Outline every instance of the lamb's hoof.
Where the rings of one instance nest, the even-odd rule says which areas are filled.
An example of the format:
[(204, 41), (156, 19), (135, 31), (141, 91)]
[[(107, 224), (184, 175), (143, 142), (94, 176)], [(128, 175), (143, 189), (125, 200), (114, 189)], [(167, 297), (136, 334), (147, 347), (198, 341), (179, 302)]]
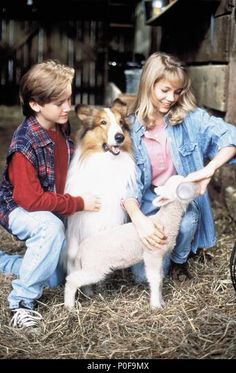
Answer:
[(150, 303), (150, 306), (152, 310), (162, 309), (164, 307), (165, 303), (163, 300), (159, 302), (154, 302)]
[(75, 310), (75, 308), (73, 304), (64, 303), (64, 308), (69, 312), (71, 312)]

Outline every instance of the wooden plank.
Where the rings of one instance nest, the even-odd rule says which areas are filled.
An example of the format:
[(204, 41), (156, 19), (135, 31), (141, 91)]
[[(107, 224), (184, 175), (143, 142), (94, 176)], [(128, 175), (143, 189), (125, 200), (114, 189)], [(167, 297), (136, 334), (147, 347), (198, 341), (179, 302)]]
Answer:
[(32, 63), (37, 63), (38, 49), (39, 42), (38, 39), (38, 32), (37, 32), (32, 39), (31, 52), (31, 56), (30, 56)]
[(235, 43), (236, 37), (236, 25), (235, 20), (233, 15), (232, 15), (231, 46), (230, 51), (229, 72), (229, 81), (228, 88), (227, 105), (226, 120), (231, 123), (236, 124), (236, 107), (235, 103), (236, 91), (236, 41)]
[(63, 22), (58, 22), (57, 24), (53, 25), (52, 24), (52, 29), (50, 34), (50, 38), (48, 41), (48, 52), (50, 51), (48, 58), (51, 58), (56, 59), (63, 63), (67, 63), (67, 51), (64, 38), (64, 33), (61, 31), (66, 28), (65, 27)]
[(164, 16), (170, 12), (170, 10), (176, 9), (174, 7), (178, 5), (178, 0), (174, 0), (166, 6), (164, 7), (160, 10), (160, 14), (151, 16), (151, 18), (149, 19), (147, 19), (146, 24), (149, 25), (157, 25), (159, 22), (160, 24), (162, 19), (163, 21)]
[(221, 0), (221, 2), (215, 14), (217, 17), (222, 15), (229, 14), (233, 12), (233, 9), (235, 5), (235, 0)]
[(197, 62), (205, 63), (210, 61), (226, 63), (229, 59), (230, 40), (231, 30), (231, 15), (227, 15), (215, 18), (207, 7), (204, 11), (200, 8), (197, 8), (193, 11), (189, 11), (188, 16), (184, 18), (183, 14), (181, 13), (175, 17), (171, 23), (166, 23), (163, 27), (162, 33), (161, 50), (175, 54), (188, 63)]
[(189, 73), (192, 81), (193, 90), (195, 94), (197, 99), (198, 105), (225, 112), (227, 107), (226, 98), (227, 98), (228, 80), (228, 65), (205, 65), (203, 66), (192, 66), (188, 68)]
[(235, 102), (236, 92), (236, 59), (231, 59), (229, 66), (229, 80), (228, 91), (227, 106), (227, 110), (225, 118), (226, 120), (227, 121), (233, 124), (236, 124), (236, 106)]
[[(226, 120), (231, 123), (236, 124), (236, 107), (235, 103), (236, 89), (236, 41), (235, 43), (236, 37), (236, 30), (235, 15), (231, 13), (231, 42), (230, 49), (229, 70), (229, 79), (227, 97), (227, 109), (225, 117)], [(236, 5), (236, 0), (231, 1), (233, 2), (234, 6)]]
[[(209, 27), (206, 34), (201, 42), (200, 46), (197, 52), (194, 56), (194, 61), (197, 62), (211, 61), (222, 62), (228, 62), (229, 60), (230, 41), (231, 27), (231, 16), (226, 15), (221, 17), (217, 18), (212, 17), (210, 21)], [(191, 55), (189, 59), (193, 58)]]

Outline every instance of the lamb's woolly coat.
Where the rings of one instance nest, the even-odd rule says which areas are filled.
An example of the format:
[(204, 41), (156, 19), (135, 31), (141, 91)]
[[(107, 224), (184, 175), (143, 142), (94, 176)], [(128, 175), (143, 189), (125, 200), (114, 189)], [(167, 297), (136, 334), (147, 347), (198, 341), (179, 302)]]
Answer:
[[(176, 188), (183, 179), (181, 176), (175, 176), (169, 179), (169, 186), (172, 191), (172, 201), (161, 208), (151, 219), (164, 226), (165, 232), (168, 238), (168, 243), (161, 249), (148, 250), (143, 246), (135, 228), (131, 222), (114, 228), (108, 231), (99, 233), (83, 241), (80, 246), (75, 262), (76, 271), (70, 274), (67, 278), (65, 289), (65, 306), (70, 309), (74, 306), (74, 302), (76, 290), (82, 286), (95, 283), (104, 279), (106, 275), (114, 269), (125, 268), (144, 260), (146, 271), (148, 281), (150, 285), (151, 297), (150, 302), (152, 308), (160, 307), (163, 303), (162, 295), (163, 259), (166, 253), (174, 248), (182, 217), (190, 201), (190, 200), (179, 200), (175, 194)], [(161, 186), (163, 192), (165, 193), (165, 188)]]

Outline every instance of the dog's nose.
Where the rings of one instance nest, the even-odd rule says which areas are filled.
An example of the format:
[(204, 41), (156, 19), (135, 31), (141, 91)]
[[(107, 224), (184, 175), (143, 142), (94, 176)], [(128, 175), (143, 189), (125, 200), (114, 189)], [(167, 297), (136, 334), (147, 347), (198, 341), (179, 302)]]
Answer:
[(125, 138), (123, 134), (119, 133), (118, 132), (115, 136), (115, 139), (118, 144), (121, 144), (124, 140)]

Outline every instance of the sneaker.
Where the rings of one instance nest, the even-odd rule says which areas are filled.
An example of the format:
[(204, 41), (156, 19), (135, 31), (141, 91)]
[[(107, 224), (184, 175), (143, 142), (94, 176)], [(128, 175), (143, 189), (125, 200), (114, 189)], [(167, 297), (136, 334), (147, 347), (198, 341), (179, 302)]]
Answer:
[(31, 327), (35, 327), (39, 325), (39, 322), (43, 319), (40, 313), (36, 311), (29, 309), (23, 308), (13, 309), (11, 313), (15, 313), (10, 321), (9, 326), (16, 328)]
[(170, 274), (171, 278), (180, 282), (184, 282), (185, 281), (193, 278), (188, 269), (188, 265), (187, 262), (181, 264), (171, 261)]

